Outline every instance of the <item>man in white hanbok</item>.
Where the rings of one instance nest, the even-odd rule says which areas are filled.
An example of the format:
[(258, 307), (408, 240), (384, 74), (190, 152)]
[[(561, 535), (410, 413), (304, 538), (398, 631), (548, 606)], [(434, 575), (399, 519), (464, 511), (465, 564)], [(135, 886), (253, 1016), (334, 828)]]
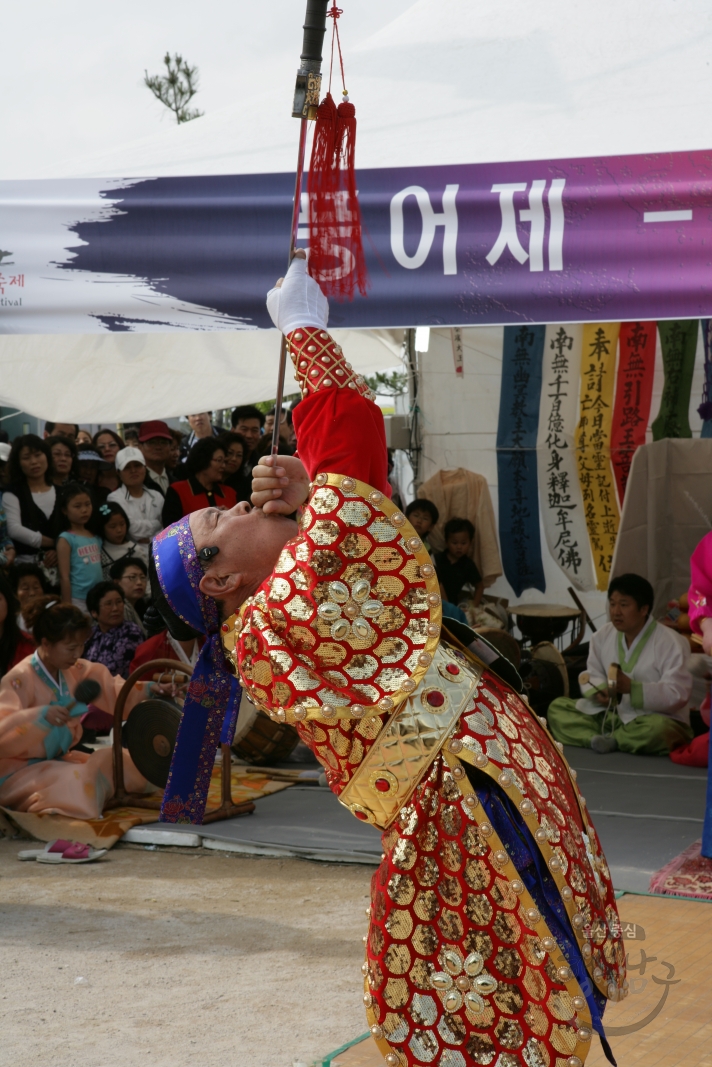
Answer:
[(650, 614), (654, 597), (652, 586), (645, 578), (628, 573), (612, 580), (608, 592), (610, 621), (594, 634), (591, 641), (586, 671), (579, 676), (582, 698), (578, 700), (562, 697), (553, 701), (548, 712), (549, 727), (557, 741), (581, 747), (591, 747), (592, 738), (603, 735), (611, 737), (602, 749), (654, 755), (667, 755), (673, 749), (689, 743), (692, 738), (688, 704), (693, 680), (686, 668), (687, 642), (676, 632), (655, 621)]

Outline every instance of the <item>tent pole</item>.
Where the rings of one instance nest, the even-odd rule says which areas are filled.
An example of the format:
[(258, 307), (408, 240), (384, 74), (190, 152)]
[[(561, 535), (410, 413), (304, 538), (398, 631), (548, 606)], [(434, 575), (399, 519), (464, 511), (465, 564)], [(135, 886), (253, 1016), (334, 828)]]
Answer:
[[(316, 119), (320, 97), (322, 50), (329, 0), (307, 0), (300, 67), (297, 73), (292, 115), (300, 120), (300, 132), (289, 248), (288, 267), (291, 262), (296, 242), (300, 206), (308, 121)], [(277, 456), (279, 448), (279, 434), (282, 410), (287, 351), (286, 338), (282, 335), (281, 344), (271, 454)]]
[[(301, 200), (301, 191), (303, 176), (308, 122), (308, 118), (302, 118), (300, 124), (300, 133), (292, 216), (288, 267), (293, 257), (296, 243)], [(275, 413), (273, 428), (271, 450), (272, 455), (277, 455), (279, 450), (280, 429), (283, 401), (284, 382), (286, 370), (287, 347), (286, 338), (283, 334), (281, 340)]]
[(409, 458), (413, 472), (414, 491), (418, 494), (416, 488), (418, 484), (420, 475), (420, 455), (421, 449), (419, 411), (419, 377), (418, 356), (415, 346), (415, 328), (410, 328), (405, 331), (405, 355), (407, 364), (410, 422), (410, 437)]

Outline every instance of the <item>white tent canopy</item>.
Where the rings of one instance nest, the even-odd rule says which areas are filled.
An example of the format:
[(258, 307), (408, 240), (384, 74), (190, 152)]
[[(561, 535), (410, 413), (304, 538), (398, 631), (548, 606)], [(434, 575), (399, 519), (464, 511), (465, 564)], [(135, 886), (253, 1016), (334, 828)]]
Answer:
[[(708, 149), (707, 102), (712, 91), (712, 8), (699, 0), (599, 0), (595, 5), (578, 0), (503, 0), (494, 6), (479, 0), (422, 0), (384, 4), (352, 0), (341, 19), (348, 88), (359, 118), (358, 161), (360, 168), (513, 161)], [(194, 46), (194, 6), (153, 0), (151, 13), (126, 5), (136, 30), (162, 10), (170, 11), (171, 38), (185, 42), (193, 62), (201, 62), (191, 49), (216, 50), (224, 39), (233, 43), (212, 57), (219, 70), (202, 66), (202, 84), (237, 69), (232, 85), (234, 101), (182, 126), (163, 125), (156, 133), (147, 89), (117, 72), (122, 99), (111, 97), (111, 108), (122, 118), (130, 102), (147, 135), (116, 146), (115, 125), (102, 122), (95, 136), (96, 152), (68, 154), (58, 146), (53, 157), (28, 143), (27, 123), (22, 139), (25, 161), (7, 143), (0, 178), (156, 176), (285, 172), (295, 168), (296, 124), (289, 116), (305, 0), (283, 0), (255, 9), (245, 30), (246, 4), (210, 3)], [(123, 42), (121, 69), (140, 73), (148, 62), (144, 34), (134, 33)], [(58, 51), (44, 69), (45, 92), (61, 99), (67, 79), (64, 55)], [(97, 93), (109, 100), (101, 68), (95, 72)], [(35, 6), (23, 16), (33, 22), (32, 35), (40, 33)], [(7, 35), (4, 68), (16, 61)], [(72, 26), (72, 41), (76, 41), (76, 22), (67, 19), (64, 6), (61, 22)], [(86, 36), (103, 32), (88, 18)], [(47, 34), (54, 30), (48, 4)], [(13, 105), (17, 125), (22, 101)], [(66, 100), (65, 107), (76, 108), (76, 99)]]
[[(160, 417), (166, 418), (270, 399), (275, 396), (280, 337), (276, 329), (227, 332), (121, 333), (83, 335), (11, 335), (0, 339), (0, 392), (2, 403), (50, 420), (82, 423), (135, 422)], [(368, 376), (399, 364), (402, 345), (402, 331), (365, 331), (333, 330), (333, 335), (344, 347), (355, 370)], [(299, 392), (289, 360), (285, 380), (285, 396)]]
[[(349, 88), (359, 116), (358, 165), (366, 168), (675, 151), (707, 148), (706, 102), (712, 88), (709, 44), (712, 33), (712, 10), (698, 0), (629, 0), (625, 3), (504, 0), (494, 7), (470, 0), (395, 0), (389, 6), (361, 0), (346, 8), (341, 22)], [(42, 63), (33, 73), (32, 83), (1, 116), (0, 200), (3, 179), (155, 176), (287, 172), (294, 167), (297, 127), (289, 112), (301, 38), (304, 0), (284, 0), (254, 9), (214, 0), (197, 27), (193, 4), (155, 0), (150, 9), (128, 0), (121, 23), (82, 0), (71, 0), (61, 10), (47, 1), (5, 14), (5, 75), (24, 72), (27, 33), (42, 45)], [(238, 332), (212, 336), (187, 329), (178, 335), (0, 336), (1, 401), (45, 417), (122, 419), (172, 413), (273, 396), (277, 361), (275, 343)], [(140, 81), (141, 70), (155, 66), (166, 41), (201, 66), (206, 115), (181, 127), (159, 122), (160, 107)], [(355, 366), (364, 372), (393, 365), (393, 344), (369, 332), (348, 344)], [(116, 147), (116, 132), (133, 128), (144, 135)], [(66, 66), (68, 35), (84, 61)], [(235, 100), (217, 107), (218, 98)]]

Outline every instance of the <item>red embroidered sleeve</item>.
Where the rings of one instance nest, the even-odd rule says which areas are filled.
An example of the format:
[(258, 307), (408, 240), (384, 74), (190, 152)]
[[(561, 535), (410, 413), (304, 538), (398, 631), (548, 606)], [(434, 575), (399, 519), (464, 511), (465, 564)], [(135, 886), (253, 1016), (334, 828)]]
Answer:
[(312, 481), (320, 471), (346, 475), (368, 484), (389, 496), (387, 448), (382, 413), (373, 400), (374, 395), (361, 375), (356, 374), (345, 359), (341, 348), (326, 331), (310, 327), (295, 330), (287, 337), (288, 349), (295, 367), (295, 373), (304, 398), (295, 410), (294, 421), (298, 442), (299, 454)]

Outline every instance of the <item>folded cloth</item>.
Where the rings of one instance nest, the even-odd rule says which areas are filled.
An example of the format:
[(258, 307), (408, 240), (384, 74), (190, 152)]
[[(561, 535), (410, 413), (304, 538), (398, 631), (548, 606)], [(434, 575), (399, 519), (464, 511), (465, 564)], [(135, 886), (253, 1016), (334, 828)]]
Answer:
[(669, 755), (670, 759), (677, 764), (701, 768), (708, 767), (710, 741), (710, 731), (694, 738), (689, 744), (671, 751)]

